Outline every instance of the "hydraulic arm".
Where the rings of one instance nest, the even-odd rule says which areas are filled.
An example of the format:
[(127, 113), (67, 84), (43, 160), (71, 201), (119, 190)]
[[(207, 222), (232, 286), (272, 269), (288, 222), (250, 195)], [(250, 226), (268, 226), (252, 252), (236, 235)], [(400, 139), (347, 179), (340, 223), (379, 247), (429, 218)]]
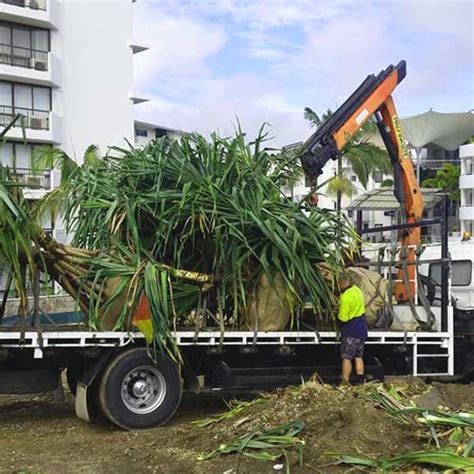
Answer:
[[(421, 220), (423, 212), (423, 199), (415, 174), (412, 162), (404, 140), (394, 102), (391, 94), (406, 75), (406, 62), (402, 61), (396, 66), (391, 65), (377, 75), (369, 75), (349, 98), (316, 131), (303, 145), (302, 164), (306, 174), (311, 180), (315, 181), (328, 161), (337, 159), (346, 144), (361, 127), (373, 116), (386, 148), (393, 168), (394, 194), (401, 207), (402, 223), (414, 223)], [(415, 261), (415, 249), (420, 241), (420, 226), (402, 230), (401, 237), (402, 251), (408, 265), (404, 272), (400, 270), (398, 280), (403, 280), (403, 274), (407, 275), (410, 281), (409, 285), (399, 281), (396, 288), (397, 301), (407, 301), (409, 293), (414, 294), (415, 265), (409, 263)]]

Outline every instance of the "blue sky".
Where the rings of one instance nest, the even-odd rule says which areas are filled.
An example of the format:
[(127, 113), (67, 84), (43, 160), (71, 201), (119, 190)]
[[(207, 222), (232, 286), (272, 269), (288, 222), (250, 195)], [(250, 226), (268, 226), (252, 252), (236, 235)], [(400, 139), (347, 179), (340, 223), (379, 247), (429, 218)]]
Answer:
[(405, 58), (408, 65), (407, 77), (394, 93), (400, 116), (408, 116), (431, 109), (449, 112), (465, 111), (474, 108), (474, 0), (236, 0), (139, 0), (135, 5), (135, 38), (149, 44), (151, 49), (134, 57), (136, 88), (151, 98), (150, 102), (136, 106), (136, 118), (171, 127), (208, 133), (217, 130), (225, 135), (231, 133), (238, 117), (244, 129), (253, 136), (264, 121), (268, 123), (275, 146), (302, 140), (309, 134), (309, 128), (303, 117), (303, 108), (308, 105), (318, 112), (337, 108), (368, 74), (378, 72), (390, 64)]

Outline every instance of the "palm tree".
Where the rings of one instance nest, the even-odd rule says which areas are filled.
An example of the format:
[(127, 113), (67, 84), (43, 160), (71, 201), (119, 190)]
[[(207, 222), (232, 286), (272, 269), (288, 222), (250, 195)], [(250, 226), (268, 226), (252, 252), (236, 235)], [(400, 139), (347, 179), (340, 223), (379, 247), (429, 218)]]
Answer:
[(460, 199), (459, 180), (461, 172), (460, 167), (446, 162), (441, 169), (437, 170), (436, 175), (433, 177), (425, 179), (422, 184), (424, 187), (437, 188), (448, 194), (450, 200), (457, 203)]
[[(281, 299), (288, 302), (295, 322), (305, 307), (301, 295), (308, 295), (316, 312), (323, 317), (331, 312), (332, 291), (317, 263), (325, 262), (336, 276), (342, 269), (343, 262), (340, 250), (355, 239), (354, 229), (336, 213), (316, 208), (309, 212), (305, 202), (296, 202), (282, 195), (280, 185), (282, 177), (292, 174), (299, 164), (283, 155), (274, 155), (264, 149), (265, 135), (262, 130), (251, 144), (240, 129), (233, 138), (225, 138), (212, 134), (210, 139), (196, 134), (175, 142), (158, 139), (143, 148), (113, 149), (118, 155), (78, 166), (56, 151), (56, 166), (70, 166), (70, 174), (61, 187), (65, 227), (74, 234), (73, 247), (61, 244), (43, 233), (21, 195), (21, 188), (12, 180), (8, 169), (0, 168), (0, 263), (6, 262), (12, 270), (15, 285), (21, 290), (27, 284), (23, 267), (36, 265), (45, 270), (75, 298), (92, 327), (129, 330), (135, 308), (144, 293), (149, 304), (156, 350), (175, 352), (174, 328), (189, 325), (191, 312), (210, 318), (224, 330), (224, 324), (237, 325), (248, 313), (250, 297), (256, 294), (263, 276), (274, 286), (276, 275), (283, 280)], [(23, 291), (23, 308), (27, 307)]]
[(459, 180), (461, 172), (460, 166), (457, 166), (446, 162), (441, 169), (438, 169), (435, 176), (430, 178), (425, 179), (421, 184), (425, 187), (441, 189), (444, 193), (448, 194), (449, 200), (450, 215), (455, 216), (457, 222), (458, 208), (457, 204), (460, 200)]
[[(343, 159), (346, 159), (350, 164), (352, 169), (364, 188), (367, 188), (369, 177), (379, 170), (385, 174), (390, 174), (392, 170), (391, 164), (388, 156), (385, 151), (369, 141), (371, 136), (376, 133), (376, 126), (370, 119), (361, 128), (348, 142), (342, 151), (342, 155), (338, 157), (337, 175), (328, 186), (327, 190), (329, 195), (335, 195), (337, 200), (337, 210), (341, 209), (342, 195), (351, 196), (356, 192), (356, 189), (349, 179), (344, 175), (343, 168)], [(304, 118), (310, 122), (312, 127), (317, 128), (333, 114), (329, 108), (321, 117), (309, 107), (304, 108)]]

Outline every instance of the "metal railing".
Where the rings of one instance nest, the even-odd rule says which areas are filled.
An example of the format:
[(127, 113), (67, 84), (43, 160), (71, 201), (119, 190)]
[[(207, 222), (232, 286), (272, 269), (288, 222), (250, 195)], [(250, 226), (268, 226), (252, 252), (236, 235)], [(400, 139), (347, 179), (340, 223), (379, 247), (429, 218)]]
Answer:
[(50, 130), (50, 111), (31, 109), (20, 107), (15, 107), (3, 105), (0, 105), (0, 127), (5, 127), (12, 121), (16, 114), (20, 114), (21, 118), (15, 123), (14, 127), (20, 127), (24, 126), (25, 128), (39, 130)]
[(44, 71), (48, 71), (48, 52), (8, 44), (0, 43), (0, 63), (20, 67)]
[(0, 0), (0, 3), (3, 3), (12, 5), (25, 8), (29, 8), (35, 10), (41, 10), (46, 11), (47, 9), (47, 0)]
[(11, 170), (12, 177), (19, 183), (27, 185), (27, 187), (34, 189), (51, 189), (51, 170), (34, 170), (34, 171), (30, 168), (15, 168)]

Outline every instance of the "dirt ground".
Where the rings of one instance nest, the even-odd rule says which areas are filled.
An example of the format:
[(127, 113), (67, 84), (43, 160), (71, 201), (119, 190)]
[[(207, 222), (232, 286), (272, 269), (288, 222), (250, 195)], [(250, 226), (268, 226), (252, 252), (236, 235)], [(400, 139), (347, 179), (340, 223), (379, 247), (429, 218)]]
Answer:
[[(222, 456), (212, 461), (197, 461), (198, 454), (212, 449), (259, 426), (269, 427), (297, 419), (304, 421), (305, 428), (301, 435), (305, 442), (304, 454), (305, 464), (299, 472), (346, 472), (347, 468), (327, 466), (327, 461), (320, 457), (325, 450), (367, 455), (394, 454), (422, 448), (425, 441), (406, 427), (401, 426), (372, 403), (356, 395), (314, 383), (300, 390), (281, 390), (271, 395), (269, 402), (252, 406), (241, 415), (211, 427), (201, 428), (191, 425), (191, 421), (208, 417), (223, 412), (226, 408), (222, 400), (206, 397), (189, 396), (184, 398), (180, 408), (173, 419), (167, 426), (146, 431), (128, 432), (120, 430), (102, 419), (88, 425), (75, 417), (73, 397), (67, 394), (66, 401), (54, 401), (52, 394), (29, 396), (0, 396), (0, 473), (126, 473), (130, 472), (177, 473), (236, 473), (275, 472), (273, 463), (264, 463), (242, 456)], [(420, 405), (441, 405), (460, 410), (474, 410), (474, 385), (447, 385), (435, 384), (430, 388), (418, 379), (414, 380), (392, 381), (406, 386), (406, 392)], [(294, 465), (291, 472), (298, 472)]]

